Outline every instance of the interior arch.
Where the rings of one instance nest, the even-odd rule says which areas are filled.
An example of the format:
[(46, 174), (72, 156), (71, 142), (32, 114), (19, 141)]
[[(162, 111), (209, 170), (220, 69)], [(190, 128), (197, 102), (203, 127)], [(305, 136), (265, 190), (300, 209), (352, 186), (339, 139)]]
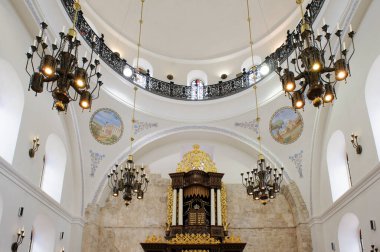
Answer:
[[(192, 144), (200, 144), (208, 153), (211, 149), (219, 172), (227, 174), (224, 176), (229, 179), (225, 183), (240, 184), (241, 182), (240, 173), (248, 171), (256, 165), (259, 147), (256, 141), (229, 130), (212, 127), (202, 127), (194, 126), (192, 127), (180, 127), (162, 131), (155, 134), (148, 135), (137, 141), (134, 147), (134, 159), (137, 164), (142, 162), (151, 164), (149, 173), (157, 173), (164, 177), (168, 177), (168, 174), (175, 171), (177, 162), (181, 160), (183, 154)], [(93, 203), (104, 203), (110, 192), (105, 179), (109, 170), (106, 168), (103, 178), (100, 182), (93, 199)], [(267, 161), (278, 166), (283, 162), (279, 158), (263, 146), (263, 152)], [(126, 149), (113, 163), (119, 163), (126, 159), (130, 149)], [(223, 153), (231, 153), (222, 158), (216, 149), (216, 145), (224, 149)], [(286, 183), (291, 180), (287, 172), (284, 170), (284, 182)], [(236, 160), (241, 160), (240, 164), (236, 164)], [(236, 155), (239, 155), (238, 159)]]
[(19, 129), (21, 121), (24, 104), (24, 95), (22, 85), (20, 80), (15, 70), (11, 64), (5, 60), (0, 58), (0, 117), (3, 123), (0, 123), (0, 130), (3, 134), (2, 139), (2, 143), (0, 146), (0, 156), (4, 158), (8, 163), (12, 164), (13, 159), (17, 141)]
[(373, 63), (369, 71), (366, 82), (365, 93), (365, 98), (372, 130), (374, 136), (378, 157), (380, 161), (380, 101), (377, 95), (380, 93), (380, 88), (379, 84), (380, 74), (379, 70), (380, 68), (380, 54)]
[(66, 148), (59, 136), (55, 134), (50, 134), (47, 139), (46, 143), (45, 154), (45, 162), (44, 169), (42, 177), (41, 189), (51, 196), (55, 201), (60, 202), (63, 185), (65, 171), (67, 159)]
[(355, 214), (351, 213), (346, 213), (342, 218), (339, 224), (338, 236), (339, 242), (340, 251), (345, 252), (359, 252), (361, 251), (360, 247), (359, 226), (359, 220), (357, 216)]

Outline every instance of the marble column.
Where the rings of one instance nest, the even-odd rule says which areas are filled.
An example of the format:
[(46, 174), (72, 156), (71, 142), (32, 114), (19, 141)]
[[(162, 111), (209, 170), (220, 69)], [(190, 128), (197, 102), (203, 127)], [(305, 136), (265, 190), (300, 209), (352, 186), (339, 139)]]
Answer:
[(222, 218), (221, 201), (221, 190), (219, 189), (217, 189), (217, 226), (222, 226)]
[(172, 213), (172, 226), (176, 226), (177, 224), (177, 215), (176, 217), (177, 211), (177, 190), (175, 189), (173, 189), (173, 196)]
[(178, 204), (179, 204), (178, 208), (179, 206), (178, 217), (178, 225), (183, 225), (183, 190), (181, 187), (179, 190)]
[(210, 196), (211, 210), (211, 226), (215, 226), (215, 191), (212, 187)]

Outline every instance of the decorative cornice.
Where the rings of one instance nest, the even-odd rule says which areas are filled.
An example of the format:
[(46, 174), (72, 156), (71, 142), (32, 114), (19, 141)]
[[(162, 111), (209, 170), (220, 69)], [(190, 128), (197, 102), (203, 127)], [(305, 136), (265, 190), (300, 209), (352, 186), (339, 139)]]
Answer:
[(49, 196), (39, 188), (38, 188), (32, 184), (18, 173), (18, 172), (14, 170), (10, 164), (0, 157), (0, 174), (13, 183), (21, 189), (28, 195), (36, 200), (56, 214), (61, 217), (68, 222), (73, 225), (79, 225), (83, 228), (85, 221), (80, 217), (73, 216), (58, 203)]

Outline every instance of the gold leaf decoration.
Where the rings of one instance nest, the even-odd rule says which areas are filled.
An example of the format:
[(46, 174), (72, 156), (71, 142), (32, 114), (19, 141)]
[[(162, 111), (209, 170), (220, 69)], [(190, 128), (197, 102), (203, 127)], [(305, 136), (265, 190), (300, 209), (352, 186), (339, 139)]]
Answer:
[(221, 205), (222, 219), (222, 223), (224, 227), (224, 230), (227, 231), (228, 229), (229, 223), (226, 221), (228, 221), (227, 214), (227, 194), (226, 189), (224, 183), (222, 183), (221, 192)]
[(171, 184), (168, 186), (168, 190), (167, 195), (168, 195), (167, 202), (167, 217), (166, 230), (169, 230), (170, 227), (172, 222), (172, 217), (173, 211), (172, 213), (173, 207), (173, 191)]
[(147, 236), (145, 243), (165, 243), (163, 238), (158, 236), (153, 235), (151, 236)]
[(241, 238), (238, 236), (230, 235), (232, 236), (228, 236), (224, 239), (223, 243), (242, 243)]
[(172, 244), (190, 244), (194, 245), (195, 244), (220, 244), (220, 241), (216, 239), (211, 237), (210, 234), (176, 234), (176, 237), (172, 239), (167, 243)]
[(189, 152), (184, 155), (182, 160), (178, 165), (176, 171), (177, 172), (188, 172), (192, 170), (201, 170), (205, 172), (217, 172), (217, 169), (214, 162), (211, 159), (210, 155), (200, 149), (200, 145), (196, 144), (194, 145), (193, 146), (193, 150)]

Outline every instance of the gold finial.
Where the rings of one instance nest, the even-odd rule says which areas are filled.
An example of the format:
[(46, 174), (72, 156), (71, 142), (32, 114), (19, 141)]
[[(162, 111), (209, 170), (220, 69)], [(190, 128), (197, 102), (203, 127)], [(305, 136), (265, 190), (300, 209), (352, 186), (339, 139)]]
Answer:
[(196, 144), (193, 145), (193, 150), (189, 152), (184, 155), (182, 160), (178, 165), (176, 171), (177, 172), (188, 172), (192, 170), (201, 170), (205, 172), (217, 172), (217, 169), (209, 154), (201, 150), (200, 149), (200, 145)]
[(301, 4), (305, 1), (303, 0), (296, 0), (297, 5), (298, 4)]

